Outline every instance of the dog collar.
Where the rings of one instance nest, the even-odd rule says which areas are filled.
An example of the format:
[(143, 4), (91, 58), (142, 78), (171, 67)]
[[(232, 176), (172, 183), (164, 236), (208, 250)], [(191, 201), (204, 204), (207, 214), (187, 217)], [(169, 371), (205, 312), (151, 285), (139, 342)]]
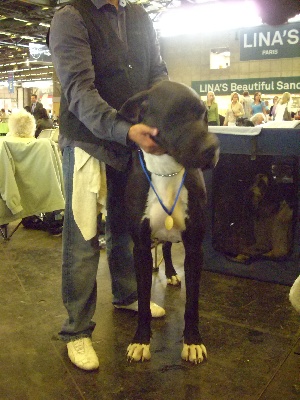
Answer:
[(176, 172), (169, 174), (160, 174), (149, 171), (152, 173), (157, 176), (164, 177), (170, 177), (178, 175), (180, 171), (181, 172), (183, 168), (183, 167), (177, 172)]
[[(165, 226), (167, 230), (171, 230), (173, 226), (173, 221), (172, 214), (173, 212), (179, 197), (180, 192), (182, 188), (186, 177), (187, 171), (185, 170), (184, 174), (175, 198), (173, 205), (170, 210), (164, 205), (161, 199), (156, 191), (147, 171), (144, 161), (142, 157), (142, 152), (139, 148), (138, 152), (140, 163), (145, 174), (149, 182), (149, 183), (155, 194), (164, 211), (168, 214), (165, 221)], [(173, 176), (177, 175), (180, 171), (177, 172), (173, 174), (163, 175), (156, 174), (154, 175), (163, 176)]]

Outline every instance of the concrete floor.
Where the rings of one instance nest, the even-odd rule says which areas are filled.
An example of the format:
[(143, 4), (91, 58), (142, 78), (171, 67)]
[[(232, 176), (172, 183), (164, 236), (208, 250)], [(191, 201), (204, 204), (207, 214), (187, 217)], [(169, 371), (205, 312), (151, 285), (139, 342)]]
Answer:
[[(100, 360), (100, 369), (94, 372), (85, 372), (76, 368), (68, 359), (65, 345), (58, 338), (57, 333), (66, 314), (61, 302), (60, 281), (61, 237), (52, 237), (47, 232), (25, 230), (21, 226), (7, 243), (0, 239), (0, 341), (0, 400), (93, 400), (184, 400), (295, 400), (300, 398), (299, 368), (300, 364), (300, 317), (291, 307), (288, 300), (289, 287), (227, 276), (204, 271), (201, 288), (200, 313), (202, 332), (208, 352), (208, 361), (196, 366), (180, 360), (185, 292), (184, 280), (181, 288), (167, 287), (162, 267), (153, 276), (153, 300), (166, 308), (167, 316), (162, 319), (153, 321), (152, 360), (145, 363), (127, 363), (125, 353), (128, 345), (135, 331), (136, 315), (131, 312), (115, 310), (111, 304), (110, 282), (105, 251), (101, 251), (101, 259), (98, 277), (98, 304), (94, 320), (97, 324), (93, 337), (94, 346)], [(183, 254), (181, 243), (173, 246), (173, 256), (179, 275), (183, 276), (182, 260)]]

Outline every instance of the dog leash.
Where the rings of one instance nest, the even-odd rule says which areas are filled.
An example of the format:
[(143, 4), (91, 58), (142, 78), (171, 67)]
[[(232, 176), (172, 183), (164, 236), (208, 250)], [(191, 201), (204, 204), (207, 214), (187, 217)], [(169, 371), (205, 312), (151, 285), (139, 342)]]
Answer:
[(173, 226), (174, 222), (172, 216), (173, 212), (179, 197), (180, 192), (183, 186), (187, 171), (185, 170), (181, 183), (177, 192), (175, 200), (170, 210), (164, 205), (156, 190), (155, 189), (153, 184), (150, 178), (143, 159), (141, 153), (142, 153), (141, 149), (138, 149), (138, 152), (140, 163), (145, 174), (149, 182), (149, 183), (155, 194), (164, 211), (168, 214), (165, 221), (165, 227), (167, 230), (171, 230)]

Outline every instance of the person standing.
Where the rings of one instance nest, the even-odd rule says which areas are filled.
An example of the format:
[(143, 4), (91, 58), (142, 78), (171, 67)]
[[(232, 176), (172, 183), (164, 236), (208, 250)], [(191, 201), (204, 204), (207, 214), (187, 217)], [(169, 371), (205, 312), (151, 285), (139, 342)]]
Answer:
[(244, 110), (244, 114), (245, 118), (246, 118), (250, 119), (252, 115), (252, 109), (251, 105), (253, 101), (252, 100), (250, 96), (248, 91), (244, 91), (243, 94), (242, 99), (239, 101), (242, 103)]
[[(99, 260), (99, 249), (97, 236), (87, 240), (83, 234), (84, 226), (79, 227), (75, 221), (73, 199), (76, 193), (87, 193), (89, 178), (73, 189), (73, 179), (76, 175), (74, 168), (78, 154), (92, 156), (93, 160), (106, 162), (107, 196), (106, 232), (108, 261), (112, 283), (113, 303), (116, 308), (125, 308), (137, 311), (137, 291), (130, 236), (127, 230), (124, 212), (124, 195), (132, 146), (138, 145), (147, 152), (159, 154), (163, 151), (152, 138), (158, 133), (157, 128), (139, 124), (133, 125), (121, 118), (117, 111), (127, 99), (138, 92), (149, 88), (159, 81), (168, 79), (167, 68), (161, 57), (157, 37), (149, 16), (141, 6), (121, 0), (75, 0), (71, 5), (67, 5), (56, 12), (51, 23), (49, 38), (49, 45), (54, 66), (62, 87), (60, 111), (60, 136), (59, 140), (63, 153), (63, 167), (66, 197), (66, 205), (64, 217), (63, 243), (62, 282), (63, 301), (68, 313), (68, 317), (61, 330), (60, 337), (67, 342), (68, 355), (71, 361), (80, 368), (87, 370), (97, 369), (99, 365), (98, 357), (92, 345), (91, 338), (96, 323), (92, 321), (96, 305), (97, 287), (96, 278)], [(165, 315), (164, 309), (151, 302), (150, 307), (153, 318)], [(90, 209), (79, 204), (87, 220), (92, 216)]]
[(32, 94), (31, 97), (31, 113), (35, 118), (37, 120), (39, 113), (39, 111), (43, 108), (43, 104), (37, 101), (37, 96), (36, 94)]
[(274, 96), (273, 101), (273, 103), (270, 108), (269, 117), (272, 121), (273, 119), (274, 121), (276, 112), (276, 108), (278, 101), (278, 96)]
[(254, 115), (257, 113), (263, 113), (266, 117), (266, 109), (265, 104), (261, 99), (261, 93), (259, 92), (255, 92), (254, 96), (254, 100), (251, 106), (252, 108), (252, 114)]
[(219, 126), (220, 124), (219, 114), (218, 109), (218, 105), (216, 101), (215, 100), (215, 96), (214, 92), (210, 91), (207, 94), (207, 99), (204, 103), (207, 109), (208, 123), (208, 125), (215, 126)]
[(264, 101), (265, 105), (266, 115), (268, 117), (270, 112), (269, 101), (267, 100)]
[(244, 110), (242, 105), (239, 101), (239, 96), (237, 92), (233, 92), (231, 95), (231, 102), (226, 112), (224, 123), (224, 126), (236, 126), (236, 119), (244, 115)]
[(291, 94), (288, 92), (284, 92), (276, 107), (275, 117), (275, 121), (287, 121), (291, 120), (291, 112), (289, 104), (291, 98)]

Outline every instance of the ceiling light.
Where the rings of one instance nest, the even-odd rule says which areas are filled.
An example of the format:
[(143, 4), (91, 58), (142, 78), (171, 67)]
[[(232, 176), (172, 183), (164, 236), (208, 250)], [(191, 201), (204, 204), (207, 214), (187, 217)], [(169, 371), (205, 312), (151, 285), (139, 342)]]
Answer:
[(48, 88), (52, 86), (52, 80), (48, 80), (38, 81), (34, 80), (36, 81), (30, 81), (22, 82), (22, 87), (25, 88), (30, 88), (34, 87), (43, 88)]
[(21, 19), (17, 18), (13, 18), (14, 20), (23, 22), (27, 23), (29, 21)]
[[(205, 5), (189, 7), (182, 7), (164, 12), (159, 19), (158, 24), (161, 36), (175, 36), (185, 34), (193, 34), (201, 32), (211, 32), (236, 29), (241, 27), (261, 25), (261, 18), (259, 17), (257, 8), (255, 2), (250, 0), (243, 2), (237, 2), (213, 3)], [(246, 19), (243, 17), (247, 15)], [(213, 24), (212, 21), (212, 15), (213, 17)]]

